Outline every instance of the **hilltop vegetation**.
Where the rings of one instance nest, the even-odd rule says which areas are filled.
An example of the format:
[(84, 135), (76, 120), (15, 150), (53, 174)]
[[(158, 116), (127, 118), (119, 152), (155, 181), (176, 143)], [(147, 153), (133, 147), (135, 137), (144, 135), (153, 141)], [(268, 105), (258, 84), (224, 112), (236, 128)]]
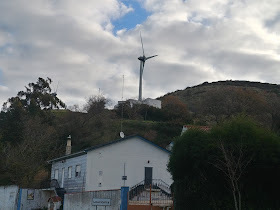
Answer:
[(280, 158), (280, 140), (279, 136), (265, 128), (259, 126), (245, 116), (240, 115), (213, 127), (208, 133), (198, 129), (191, 129), (186, 132), (176, 140), (172, 152), (168, 166), (174, 181), (173, 186), (176, 209), (185, 209), (186, 205), (189, 209), (233, 209), (237, 210), (246, 209), (279, 209), (280, 203), (277, 197), (277, 192), (280, 186), (279, 176), (280, 172), (279, 164)]
[(166, 95), (159, 99), (163, 99), (169, 96), (176, 96), (183, 102), (186, 104), (189, 110), (194, 124), (207, 125), (214, 125), (219, 123), (226, 119), (228, 119), (232, 116), (238, 115), (240, 113), (246, 114), (254, 119), (264, 126), (278, 132), (280, 127), (280, 86), (278, 85), (258, 82), (238, 81), (222, 81), (210, 83), (206, 82), (200, 85), (173, 92)]
[[(132, 107), (127, 104), (115, 110), (109, 110), (105, 108), (108, 100), (101, 96), (93, 96), (89, 98), (87, 102), (81, 110), (77, 111), (73, 111), (67, 110), (65, 105), (50, 88), (51, 79), (47, 79), (39, 78), (37, 82), (28, 84), (24, 91), (20, 91), (15, 97), (9, 98), (2, 108), (0, 115), (0, 185), (7, 184), (17, 184), (23, 187), (40, 187), (40, 183), (49, 178), (49, 167), (46, 161), (65, 154), (65, 150), (66, 140), (68, 135), (72, 135), (72, 151), (76, 152), (91, 146), (118, 139), (121, 129), (127, 136), (138, 134), (164, 147), (172, 141), (174, 136), (179, 136), (183, 124), (188, 121), (188, 112), (185, 105), (179, 101), (166, 101), (166, 106), (161, 110), (143, 105), (136, 105)], [(176, 106), (181, 113), (170, 111)], [(122, 119), (122, 108), (124, 114)]]
[(91, 96), (83, 107), (69, 110), (65, 105), (50, 88), (51, 79), (39, 78), (36, 83), (31, 83), (14, 97), (10, 98), (3, 106), (0, 115), (0, 184), (18, 184), (23, 187), (39, 187), (42, 181), (49, 178), (47, 160), (64, 155), (67, 136), (72, 135), (72, 151), (76, 152), (88, 147), (118, 139), (121, 129), (126, 136), (138, 134), (150, 140), (163, 147), (169, 144), (176, 137), (180, 135), (183, 124), (215, 125), (230, 117), (242, 113), (251, 117), (264, 126), (279, 132), (280, 119), (279, 86), (260, 83), (226, 81), (226, 82), (207, 83), (168, 94), (160, 98), (162, 102), (162, 110), (144, 105), (136, 105), (132, 107), (127, 103), (113, 110), (106, 109), (107, 99), (102, 96)]

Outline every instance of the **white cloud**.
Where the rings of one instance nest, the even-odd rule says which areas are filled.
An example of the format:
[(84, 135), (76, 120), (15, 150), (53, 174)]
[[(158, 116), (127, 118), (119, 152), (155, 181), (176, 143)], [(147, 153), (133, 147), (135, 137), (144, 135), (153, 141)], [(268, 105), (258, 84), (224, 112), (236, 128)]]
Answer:
[(0, 67), (2, 74), (0, 74), (0, 104), (13, 96), (26, 85), (30, 82), (35, 82), (38, 77), (51, 77), (54, 81), (53, 88), (59, 80), (58, 96), (69, 105), (83, 103), (86, 97), (101, 92), (116, 101), (121, 99), (122, 75), (125, 75), (125, 85), (124, 98), (137, 97), (138, 91), (139, 62), (137, 58), (142, 54), (139, 32), (141, 29), (146, 55), (160, 55), (146, 62), (144, 73), (143, 90), (144, 97), (157, 97), (163, 94), (207, 81), (230, 79), (251, 80), (278, 83), (280, 60), (280, 0), (263, 1), (259, 0), (210, 0), (138, 0), (142, 7), (152, 13), (146, 21), (129, 30), (120, 30), (114, 35), (112, 21), (118, 19), (130, 12), (138, 13), (131, 6), (127, 6), (119, 0), (108, 0), (96, 1), (84, 0), (80, 1), (68, 0), (32, 0), (27, 3), (22, 0), (0, 1)]

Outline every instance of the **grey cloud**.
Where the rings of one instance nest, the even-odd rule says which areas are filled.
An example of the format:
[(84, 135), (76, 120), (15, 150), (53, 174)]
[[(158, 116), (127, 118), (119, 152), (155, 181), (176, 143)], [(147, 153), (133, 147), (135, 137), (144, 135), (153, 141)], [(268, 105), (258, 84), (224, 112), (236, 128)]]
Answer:
[[(278, 69), (280, 63), (277, 59), (280, 47), (279, 34), (280, 30), (277, 13), (280, 9), (280, 5), (273, 1), (270, 5), (260, 8), (256, 2), (250, 2), (247, 6), (238, 1), (215, 1), (198, 0), (185, 2), (168, 0), (147, 0), (143, 2), (143, 6), (152, 12), (145, 22), (138, 25), (134, 28), (114, 36), (110, 29), (106, 30), (104, 25), (109, 24), (111, 19), (118, 18), (128, 12), (130, 8), (122, 8), (119, 1), (112, 0), (100, 1), (86, 1), (82, 4), (72, 1), (31, 1), (35, 4), (25, 4), (22, 0), (14, 1), (1, 1), (0, 6), (0, 69), (2, 70), (0, 92), (0, 104), (21, 90), (30, 82), (36, 81), (38, 77), (49, 77), (54, 80), (53, 87), (59, 82), (58, 96), (69, 105), (84, 102), (86, 97), (97, 94), (100, 87), (101, 93), (116, 101), (121, 99), (122, 81), (122, 75), (125, 76), (124, 98), (132, 98), (138, 96), (139, 68), (138, 58), (142, 53), (139, 33), (141, 29), (146, 55), (160, 55), (146, 62), (144, 73), (143, 84), (143, 91), (144, 97), (157, 97), (172, 91), (199, 84), (205, 81), (209, 82), (218, 80), (233, 79), (257, 80), (276, 83), (280, 73)], [(257, 12), (262, 12), (262, 16), (254, 16), (250, 8)]]

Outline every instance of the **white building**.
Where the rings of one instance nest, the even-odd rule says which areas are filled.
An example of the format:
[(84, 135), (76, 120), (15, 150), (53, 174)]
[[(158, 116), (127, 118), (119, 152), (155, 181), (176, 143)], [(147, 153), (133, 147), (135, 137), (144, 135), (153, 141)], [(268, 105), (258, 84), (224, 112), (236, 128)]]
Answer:
[(51, 178), (57, 180), (60, 187), (65, 189), (68, 192), (75, 192), (101, 190), (105, 190), (120, 189), (122, 185), (132, 187), (143, 181), (148, 184), (153, 179), (161, 180), (166, 184), (171, 185), (172, 181), (170, 173), (167, 170), (167, 166), (169, 159), (170, 151), (160, 147), (150, 141), (138, 136), (130, 136), (105, 144), (89, 148), (77, 153), (67, 155), (49, 161), (52, 165)]
[(126, 104), (124, 103), (128, 102), (131, 108), (132, 107), (135, 105), (139, 105), (143, 104), (154, 107), (160, 109), (161, 109), (162, 105), (161, 100), (154, 99), (148, 98), (145, 99), (141, 101), (133, 99), (129, 99), (126, 101), (118, 101), (118, 104), (114, 107), (116, 108), (122, 104)]
[(142, 103), (153, 107), (161, 109), (161, 101), (159, 100), (148, 98), (144, 100), (143, 101)]

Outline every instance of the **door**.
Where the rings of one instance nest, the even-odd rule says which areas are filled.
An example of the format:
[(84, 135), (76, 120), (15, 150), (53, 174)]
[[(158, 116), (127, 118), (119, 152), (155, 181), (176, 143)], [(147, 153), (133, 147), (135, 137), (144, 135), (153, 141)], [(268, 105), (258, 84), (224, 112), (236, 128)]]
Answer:
[(65, 170), (66, 169), (62, 168), (62, 177), (61, 188), (65, 187), (64, 186), (64, 180)]
[(145, 184), (146, 185), (150, 186), (152, 183), (152, 169), (154, 168), (150, 167), (145, 167), (145, 182), (144, 180)]

